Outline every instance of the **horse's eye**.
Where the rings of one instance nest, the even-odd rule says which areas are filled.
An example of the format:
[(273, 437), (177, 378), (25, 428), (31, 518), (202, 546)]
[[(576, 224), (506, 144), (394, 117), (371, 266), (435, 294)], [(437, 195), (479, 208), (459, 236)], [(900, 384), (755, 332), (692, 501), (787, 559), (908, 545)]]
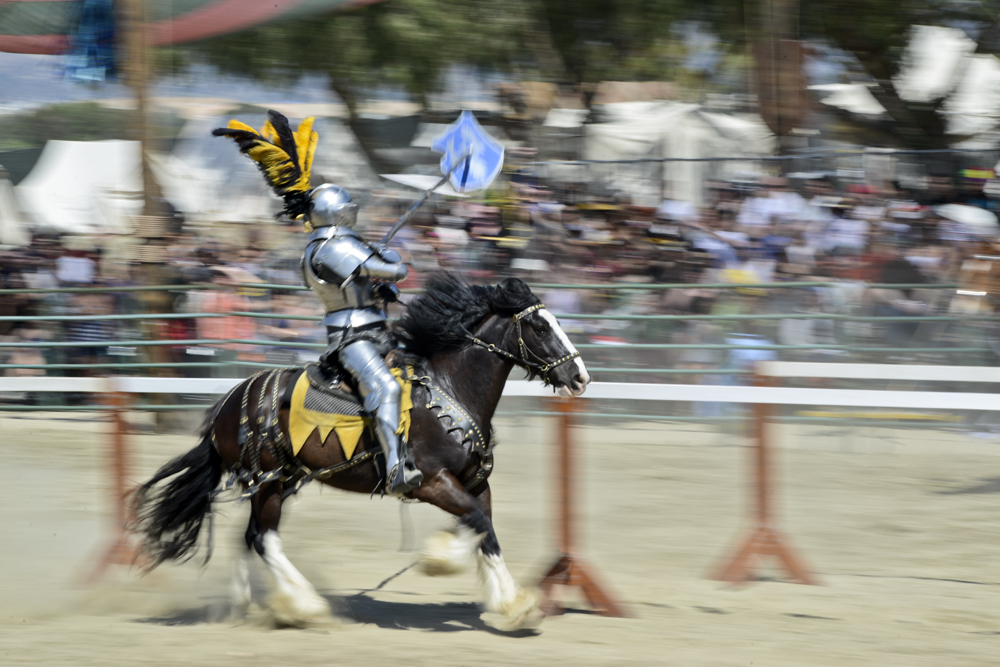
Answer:
[(540, 337), (547, 337), (551, 334), (551, 329), (546, 326), (540, 326), (537, 330)]

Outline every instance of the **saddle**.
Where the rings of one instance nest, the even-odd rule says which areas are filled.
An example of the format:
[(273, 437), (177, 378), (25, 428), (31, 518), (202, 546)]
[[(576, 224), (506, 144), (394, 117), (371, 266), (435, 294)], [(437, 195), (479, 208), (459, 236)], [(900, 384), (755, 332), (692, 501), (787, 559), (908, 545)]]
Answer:
[[(371, 427), (371, 415), (364, 409), (360, 396), (346, 381), (347, 374), (316, 364), (309, 364), (289, 386), (289, 429), (293, 456), (297, 455), (306, 441), (317, 430), (322, 441), (326, 440), (332, 430), (336, 432), (347, 460), (351, 459), (365, 430)], [(399, 426), (404, 437), (408, 436), (412, 404), (411, 395), (412, 383), (406, 369), (396, 367), (390, 369), (402, 388)]]
[(318, 363), (309, 363), (303, 370), (310, 385), (319, 391), (342, 400), (356, 403), (361, 407), (361, 400), (358, 394), (352, 377), (341, 368)]
[[(486, 435), (472, 417), (459, 405), (457, 401), (427, 376), (415, 376), (413, 368), (420, 361), (408, 357), (398, 349), (386, 356), (386, 363), (401, 382), (406, 396), (405, 403), (412, 406), (411, 394), (411, 381), (421, 386), (427, 391), (426, 408), (435, 411), (438, 419), (448, 418), (447, 431), (460, 433), (463, 442), (470, 443), (474, 451), (485, 457), (491, 453), (495, 439), (493, 434)], [(325, 413), (366, 419), (370, 416), (364, 409), (352, 376), (341, 368), (325, 364), (313, 363), (306, 366), (303, 374), (313, 391), (306, 393), (304, 405), (308, 408), (316, 409)], [(293, 434), (293, 447), (296, 454), (301, 447), (301, 443), (295, 446), (297, 441)], [(354, 449), (345, 447), (345, 453), (349, 459)], [(324, 441), (329, 431), (320, 431)], [(409, 416), (407, 411), (406, 425), (408, 433)]]

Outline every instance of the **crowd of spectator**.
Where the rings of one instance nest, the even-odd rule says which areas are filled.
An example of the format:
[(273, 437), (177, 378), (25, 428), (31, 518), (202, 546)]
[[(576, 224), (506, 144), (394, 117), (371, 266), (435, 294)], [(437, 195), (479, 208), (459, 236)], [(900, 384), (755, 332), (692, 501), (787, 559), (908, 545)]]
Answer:
[[(577, 342), (608, 344), (588, 355), (607, 368), (672, 368), (684, 372), (747, 368), (755, 360), (778, 354), (752, 346), (775, 343), (800, 347), (781, 354), (795, 358), (829, 358), (846, 355), (843, 345), (875, 343), (895, 349), (915, 344), (948, 346), (956, 335), (953, 326), (927, 326), (900, 318), (950, 312), (954, 291), (922, 289), (920, 285), (957, 282), (962, 264), (999, 230), (974, 218), (967, 222), (935, 205), (952, 201), (955, 190), (942, 181), (916, 196), (895, 188), (841, 183), (825, 178), (795, 179), (775, 178), (711, 183), (702, 206), (667, 199), (658, 207), (633, 206), (622, 196), (593, 196), (580, 187), (558, 187), (518, 177), (482, 202), (443, 200), (430, 203), (394, 240), (412, 270), (403, 288), (419, 288), (430, 272), (452, 269), (480, 282), (518, 276), (536, 285), (571, 284), (581, 289), (537, 288)], [(83, 246), (71, 237), (37, 236), (29, 247), (0, 252), (0, 288), (10, 290), (0, 302), (0, 362), (6, 375), (103, 374), (113, 363), (122, 369), (154, 364), (165, 373), (194, 375), (237, 374), (261, 363), (296, 363), (315, 357), (324, 340), (318, 302), (307, 292), (247, 286), (259, 284), (301, 285), (297, 264), (304, 238), (291, 230), (265, 250), (246, 243), (224, 243), (190, 230), (165, 239), (158, 263), (126, 263), (109, 247)], [(376, 239), (411, 201), (397, 193), (372, 193), (363, 212), (361, 229)], [(601, 320), (573, 315), (724, 315), (720, 320)], [(888, 325), (823, 319), (823, 314), (893, 316)], [(613, 345), (625, 342), (680, 344), (669, 349), (623, 350)], [(981, 213), (993, 204), (979, 193), (963, 200)], [(797, 314), (797, 318), (754, 320), (726, 316)], [(114, 315), (168, 314), (166, 319), (110, 319)], [(170, 290), (131, 292), (124, 287), (165, 284)], [(31, 289), (95, 287), (100, 291), (35, 292)], [(730, 351), (697, 348), (701, 343), (731, 343)], [(176, 341), (167, 345), (132, 345), (149, 340)], [(684, 284), (674, 289), (649, 289), (646, 285)], [(795, 288), (759, 287), (790, 282)], [(26, 321), (26, 315), (60, 319)]]

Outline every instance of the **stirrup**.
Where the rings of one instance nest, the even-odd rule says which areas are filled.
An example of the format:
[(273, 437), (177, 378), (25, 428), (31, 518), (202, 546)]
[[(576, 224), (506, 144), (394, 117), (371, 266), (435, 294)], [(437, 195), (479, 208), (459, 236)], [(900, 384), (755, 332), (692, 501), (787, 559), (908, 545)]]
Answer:
[(406, 460), (395, 466), (387, 473), (386, 492), (390, 495), (401, 497), (417, 488), (421, 485), (423, 478), (422, 472), (410, 463), (412, 467), (408, 467)]

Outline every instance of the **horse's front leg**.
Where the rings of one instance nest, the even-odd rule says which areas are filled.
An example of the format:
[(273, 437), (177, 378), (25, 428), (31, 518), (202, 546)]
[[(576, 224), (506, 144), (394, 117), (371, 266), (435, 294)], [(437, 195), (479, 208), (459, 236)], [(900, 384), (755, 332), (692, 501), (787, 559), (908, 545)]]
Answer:
[(443, 546), (452, 557), (461, 557), (464, 553), (475, 558), (485, 610), (502, 614), (512, 627), (524, 627), (536, 624), (541, 620), (538, 597), (534, 591), (526, 591), (519, 586), (507, 569), (494, 529), (491, 516), (491, 494), (488, 486), (476, 498), (469, 494), (452, 474), (446, 471), (438, 471), (413, 492), (413, 498), (435, 505), (457, 517), (460, 525), (458, 531), (449, 540), (440, 535), (433, 538), (423, 557), (425, 571), (431, 574), (451, 573), (428, 567), (428, 562), (440, 560), (442, 555), (434, 545)]
[(281, 482), (273, 482), (263, 486), (251, 500), (253, 515), (256, 521), (251, 520), (246, 536), (248, 545), (253, 547), (261, 556), (274, 579), (274, 590), (269, 600), (269, 605), (278, 623), (296, 626), (313, 623), (323, 623), (331, 621), (331, 610), (326, 600), (320, 596), (312, 585), (292, 564), (284, 554), (282, 543), (278, 533), (278, 526), (281, 517), (282, 495), (283, 488)]

